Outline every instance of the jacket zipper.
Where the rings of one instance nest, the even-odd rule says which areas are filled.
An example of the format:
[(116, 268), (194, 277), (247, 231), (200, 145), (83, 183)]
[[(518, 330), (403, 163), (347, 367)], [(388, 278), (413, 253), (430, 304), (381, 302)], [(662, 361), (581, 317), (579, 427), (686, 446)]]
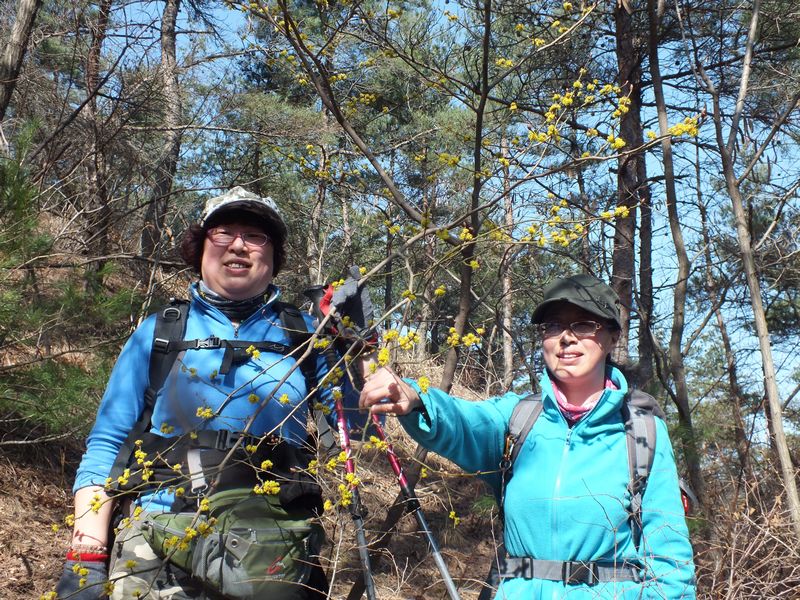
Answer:
[[(566, 435), (562, 452), (558, 473), (556, 478), (553, 498), (560, 498), (560, 492), (565, 465), (570, 448), (571, 440), (573, 429), (569, 428)], [(553, 502), (553, 507), (551, 519), (551, 531), (557, 534), (558, 530), (558, 524), (559, 506), (560, 502)], [(551, 556), (553, 553), (553, 549), (559, 546), (560, 543), (555, 538), (555, 534), (551, 538)]]

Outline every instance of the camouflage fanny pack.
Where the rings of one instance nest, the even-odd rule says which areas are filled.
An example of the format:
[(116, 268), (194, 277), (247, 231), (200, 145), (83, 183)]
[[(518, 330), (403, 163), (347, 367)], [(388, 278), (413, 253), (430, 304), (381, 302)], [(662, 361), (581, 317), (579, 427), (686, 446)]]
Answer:
[(293, 509), (282, 506), (276, 496), (254, 494), (251, 488), (226, 490), (209, 496), (207, 513), (153, 513), (143, 518), (142, 533), (156, 554), (190, 573), (208, 587), (233, 600), (245, 600), (261, 597), (277, 600), (305, 599), (311, 571), (324, 539), (324, 531), (312, 512), (306, 509)]

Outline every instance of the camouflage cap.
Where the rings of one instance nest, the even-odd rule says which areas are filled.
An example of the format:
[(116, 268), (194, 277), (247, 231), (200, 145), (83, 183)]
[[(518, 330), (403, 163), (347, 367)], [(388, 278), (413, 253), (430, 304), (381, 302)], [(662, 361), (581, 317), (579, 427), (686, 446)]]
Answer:
[(533, 312), (533, 323), (541, 323), (545, 313), (548, 308), (558, 303), (565, 302), (576, 306), (594, 315), (613, 322), (620, 328), (620, 303), (618, 295), (612, 288), (596, 277), (586, 274), (579, 274), (573, 276), (557, 279), (545, 288), (542, 300)]
[(212, 217), (216, 218), (223, 213), (230, 210), (242, 210), (252, 213), (268, 222), (274, 229), (274, 233), (279, 233), (283, 239), (287, 234), (287, 227), (279, 212), (275, 203), (270, 197), (262, 197), (246, 190), (242, 186), (237, 186), (219, 196), (213, 197), (206, 202), (199, 224), (204, 227)]

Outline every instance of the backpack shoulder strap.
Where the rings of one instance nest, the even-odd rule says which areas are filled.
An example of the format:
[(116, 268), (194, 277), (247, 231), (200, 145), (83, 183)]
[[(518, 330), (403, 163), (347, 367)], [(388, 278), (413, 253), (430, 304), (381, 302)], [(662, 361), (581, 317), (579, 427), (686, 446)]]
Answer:
[(635, 545), (638, 551), (642, 533), (642, 520), (641, 513), (643, 497), (654, 460), (656, 440), (656, 429), (655, 416), (663, 417), (663, 410), (652, 396), (638, 390), (634, 390), (626, 396), (622, 406), (622, 416), (625, 428), (628, 454), (629, 478), (628, 489), (631, 497), (630, 514), (631, 527)]
[(189, 301), (172, 298), (169, 304), (159, 309), (156, 316), (149, 366), (149, 380), (144, 396), (144, 406), (142, 412), (123, 443), (118, 452), (109, 475), (112, 487), (125, 468), (134, 450), (135, 443), (149, 427), (157, 396), (178, 356), (180, 349), (170, 342), (182, 340), (185, 333), (189, 305)]
[(157, 313), (149, 366), (149, 386), (145, 393), (146, 404), (154, 404), (156, 395), (163, 386), (181, 350), (170, 342), (180, 341), (184, 338), (189, 307), (189, 302), (185, 300), (171, 299), (170, 304), (162, 309)]
[[(310, 340), (311, 335), (308, 331), (307, 325), (302, 313), (295, 305), (285, 302), (275, 301), (273, 306), (280, 319), (282, 328), (283, 328), (290, 340), (290, 353), (295, 351)], [(309, 393), (317, 387), (316, 367), (316, 361), (307, 359), (299, 363), (299, 367), (306, 380), (307, 393)]]
[(542, 412), (543, 406), (541, 392), (523, 397), (514, 408), (508, 424), (505, 440), (503, 457), (500, 466), (501, 477), (500, 500), (500, 510), (502, 514), (506, 488), (513, 474), (513, 466), (526, 439), (536, 421)]
[(527, 436), (541, 413), (543, 408), (542, 397), (540, 393), (526, 396), (515, 406), (509, 421), (508, 432), (508, 436), (513, 436), (513, 445), (510, 450), (510, 468), (514, 464)]
[[(308, 328), (302, 312), (295, 305), (285, 302), (277, 301), (272, 305), (278, 314), (283, 328), (286, 332), (290, 340), (292, 353), (310, 340), (312, 334), (308, 333)], [(336, 446), (336, 438), (331, 427), (322, 410), (315, 409), (315, 403), (309, 397), (308, 406), (316, 425), (319, 445), (326, 454)], [(312, 353), (309, 357), (299, 363), (299, 367), (305, 379), (307, 394), (311, 394), (318, 386), (316, 353)]]

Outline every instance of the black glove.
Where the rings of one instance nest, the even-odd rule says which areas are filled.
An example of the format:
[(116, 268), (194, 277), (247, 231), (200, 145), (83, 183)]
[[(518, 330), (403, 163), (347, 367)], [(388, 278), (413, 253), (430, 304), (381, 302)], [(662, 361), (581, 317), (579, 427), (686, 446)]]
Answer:
[(377, 341), (373, 323), (374, 313), (372, 303), (366, 285), (359, 285), (360, 271), (356, 265), (349, 268), (348, 276), (344, 283), (336, 288), (333, 292), (330, 304), (336, 308), (339, 315), (349, 317), (353, 329), (359, 337), (365, 337), (370, 341)]
[[(104, 562), (92, 561), (79, 562), (72, 560), (66, 560), (62, 574), (57, 585), (56, 590), (59, 600), (105, 600), (107, 597), (104, 584), (108, 581), (108, 568)], [(84, 575), (80, 575), (80, 568), (89, 571)], [(86, 580), (81, 587), (80, 583), (82, 577)]]

